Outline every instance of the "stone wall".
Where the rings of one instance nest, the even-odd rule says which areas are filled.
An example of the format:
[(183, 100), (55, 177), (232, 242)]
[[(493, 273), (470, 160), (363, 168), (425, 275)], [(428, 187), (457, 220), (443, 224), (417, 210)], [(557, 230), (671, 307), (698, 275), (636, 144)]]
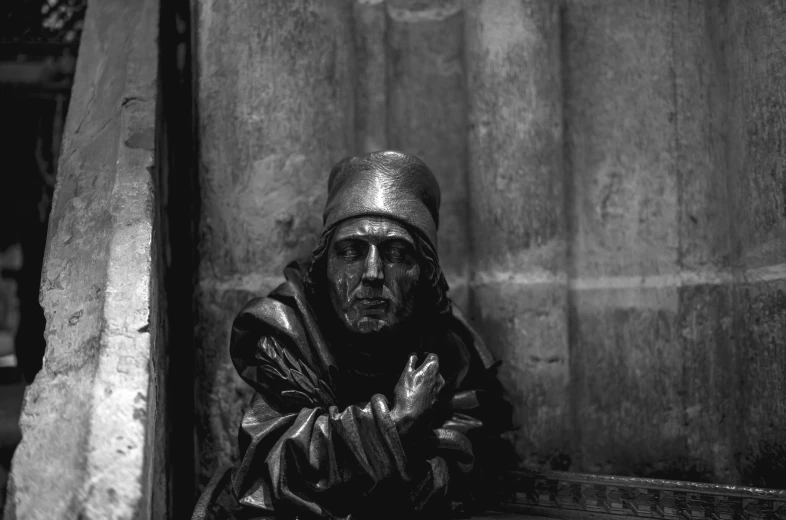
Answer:
[(227, 2), (195, 1), (195, 61), (199, 121), (201, 204), (197, 310), (197, 437), (202, 485), (215, 468), (236, 458), (235, 434), (249, 390), (234, 373), (227, 354), (228, 329), (235, 312), (250, 296), (264, 294), (280, 282), (285, 262), (309, 253), (319, 232), (328, 170), (343, 155), (394, 147), (419, 155), (434, 169), (444, 192), (439, 250), (453, 294), (505, 363), (500, 375), (516, 404), (516, 445), (524, 463), (552, 468), (776, 486), (783, 484), (786, 416), (780, 396), (786, 383), (783, 328), (786, 323), (784, 201), (786, 61), (782, 10), (774, 0), (632, 0), (396, 0)]
[(161, 365), (163, 318), (157, 311), (162, 288), (156, 275), (158, 258), (154, 189), (154, 161), (158, 52), (157, 46), (159, 3), (155, 0), (106, 0), (89, 2), (60, 161), (41, 283), (41, 303), (45, 313), (47, 346), (43, 368), (26, 391), (20, 425), (24, 438), (14, 454), (5, 518), (69, 518), (102, 519), (165, 518), (166, 486), (160, 475), (164, 462), (161, 422), (165, 371)]
[(525, 2), (501, 2), (489, 1), (470, 3), (466, 11), (466, 56), (469, 114), (470, 228), (472, 240), (471, 317), (479, 325), (489, 346), (504, 363), (499, 374), (516, 406), (516, 422), (520, 424), (516, 444), (524, 464), (538, 466), (550, 461), (557, 462), (570, 452), (570, 428), (569, 363), (567, 318), (566, 253), (564, 198), (562, 83), (560, 61), (559, 4), (548, 0)]
[(196, 14), (196, 45), (200, 159), (201, 216), (197, 297), (197, 354), (196, 367), (198, 414), (197, 438), (202, 465), (200, 481), (206, 483), (213, 469), (237, 457), (236, 430), (250, 389), (237, 375), (228, 357), (228, 330), (234, 313), (253, 295), (267, 293), (281, 282), (283, 266), (292, 259), (309, 254), (321, 230), (321, 212), (326, 196), (324, 185), (325, 168), (352, 151), (355, 135), (351, 132), (354, 115), (353, 39), (351, 30), (352, 6), (346, 2), (307, 2), (283, 0), (231, 3), (216, 0), (199, 2)]
[(570, 2), (564, 14), (566, 127), (566, 156), (569, 166), (571, 380), (577, 427), (573, 454), (582, 470), (782, 487), (784, 444), (772, 434), (786, 426), (781, 409), (784, 361), (779, 353), (784, 345), (784, 229), (784, 131), (781, 116), (786, 58), (780, 50), (785, 36), (774, 28), (786, 19), (776, 3), (762, 0), (753, 2), (647, 2), (644, 16), (640, 2)]

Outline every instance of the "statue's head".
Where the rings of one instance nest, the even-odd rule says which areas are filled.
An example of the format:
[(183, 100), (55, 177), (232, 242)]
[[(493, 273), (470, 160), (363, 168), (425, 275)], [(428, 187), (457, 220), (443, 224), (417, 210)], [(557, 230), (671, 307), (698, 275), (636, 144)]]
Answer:
[(306, 282), (311, 293), (322, 299), (349, 332), (364, 334), (399, 329), (412, 322), (415, 315), (425, 317), (449, 311), (448, 287), (440, 268), (436, 251), (440, 192), (437, 182), (429, 168), (417, 157), (397, 152), (385, 151), (344, 159), (334, 166), (328, 179), (328, 198), (323, 217), (324, 227), (321, 239), (313, 254)]

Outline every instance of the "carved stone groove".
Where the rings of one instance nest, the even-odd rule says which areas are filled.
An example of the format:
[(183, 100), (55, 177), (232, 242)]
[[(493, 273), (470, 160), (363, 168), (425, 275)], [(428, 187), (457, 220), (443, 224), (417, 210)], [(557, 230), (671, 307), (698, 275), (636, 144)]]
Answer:
[(683, 520), (689, 519), (738, 520), (786, 520), (786, 490), (781, 490), (643, 478), (608, 476), (562, 472), (539, 474), (520, 471), (513, 475), (517, 482), (515, 493), (502, 505), (501, 510), (557, 518), (585, 518), (587, 513), (592, 513), (594, 518), (610, 518), (629, 517)]

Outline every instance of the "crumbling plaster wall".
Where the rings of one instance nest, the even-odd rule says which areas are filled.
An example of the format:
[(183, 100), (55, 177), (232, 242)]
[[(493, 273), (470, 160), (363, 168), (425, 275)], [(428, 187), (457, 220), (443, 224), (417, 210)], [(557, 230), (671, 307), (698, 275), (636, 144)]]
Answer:
[(36, 519), (66, 518), (107, 519), (165, 518), (166, 512), (166, 479), (161, 477), (165, 463), (162, 416), (164, 370), (162, 366), (162, 317), (157, 313), (161, 287), (158, 279), (154, 185), (154, 161), (158, 52), (157, 44), (159, 4), (157, 0), (91, 0), (88, 6), (52, 208), (41, 287), (41, 303), (45, 313), (47, 347), (42, 369), (27, 389), (20, 422), (23, 438), (13, 459), (5, 518)]
[(236, 458), (236, 431), (249, 390), (234, 373), (227, 354), (229, 323), (250, 296), (264, 294), (281, 281), (284, 263), (309, 253), (319, 233), (329, 167), (347, 154), (394, 147), (420, 156), (434, 169), (444, 192), (439, 249), (455, 301), (467, 310), (504, 364), (500, 374), (516, 405), (517, 448), (525, 464), (575, 470), (776, 486), (784, 484), (786, 411), (783, 406), (786, 248), (784, 93), (786, 89), (786, 14), (776, 0), (363, 0), (236, 2), (194, 0), (202, 204), (198, 293), (197, 428), (202, 485), (216, 467)]

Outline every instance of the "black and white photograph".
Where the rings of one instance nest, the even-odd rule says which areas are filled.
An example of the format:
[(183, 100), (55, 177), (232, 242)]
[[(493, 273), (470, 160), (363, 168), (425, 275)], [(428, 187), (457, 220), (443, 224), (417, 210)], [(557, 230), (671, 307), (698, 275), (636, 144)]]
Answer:
[(34, 520), (786, 520), (786, 4), (785, 0), (3, 0), (0, 4), (0, 520)]

